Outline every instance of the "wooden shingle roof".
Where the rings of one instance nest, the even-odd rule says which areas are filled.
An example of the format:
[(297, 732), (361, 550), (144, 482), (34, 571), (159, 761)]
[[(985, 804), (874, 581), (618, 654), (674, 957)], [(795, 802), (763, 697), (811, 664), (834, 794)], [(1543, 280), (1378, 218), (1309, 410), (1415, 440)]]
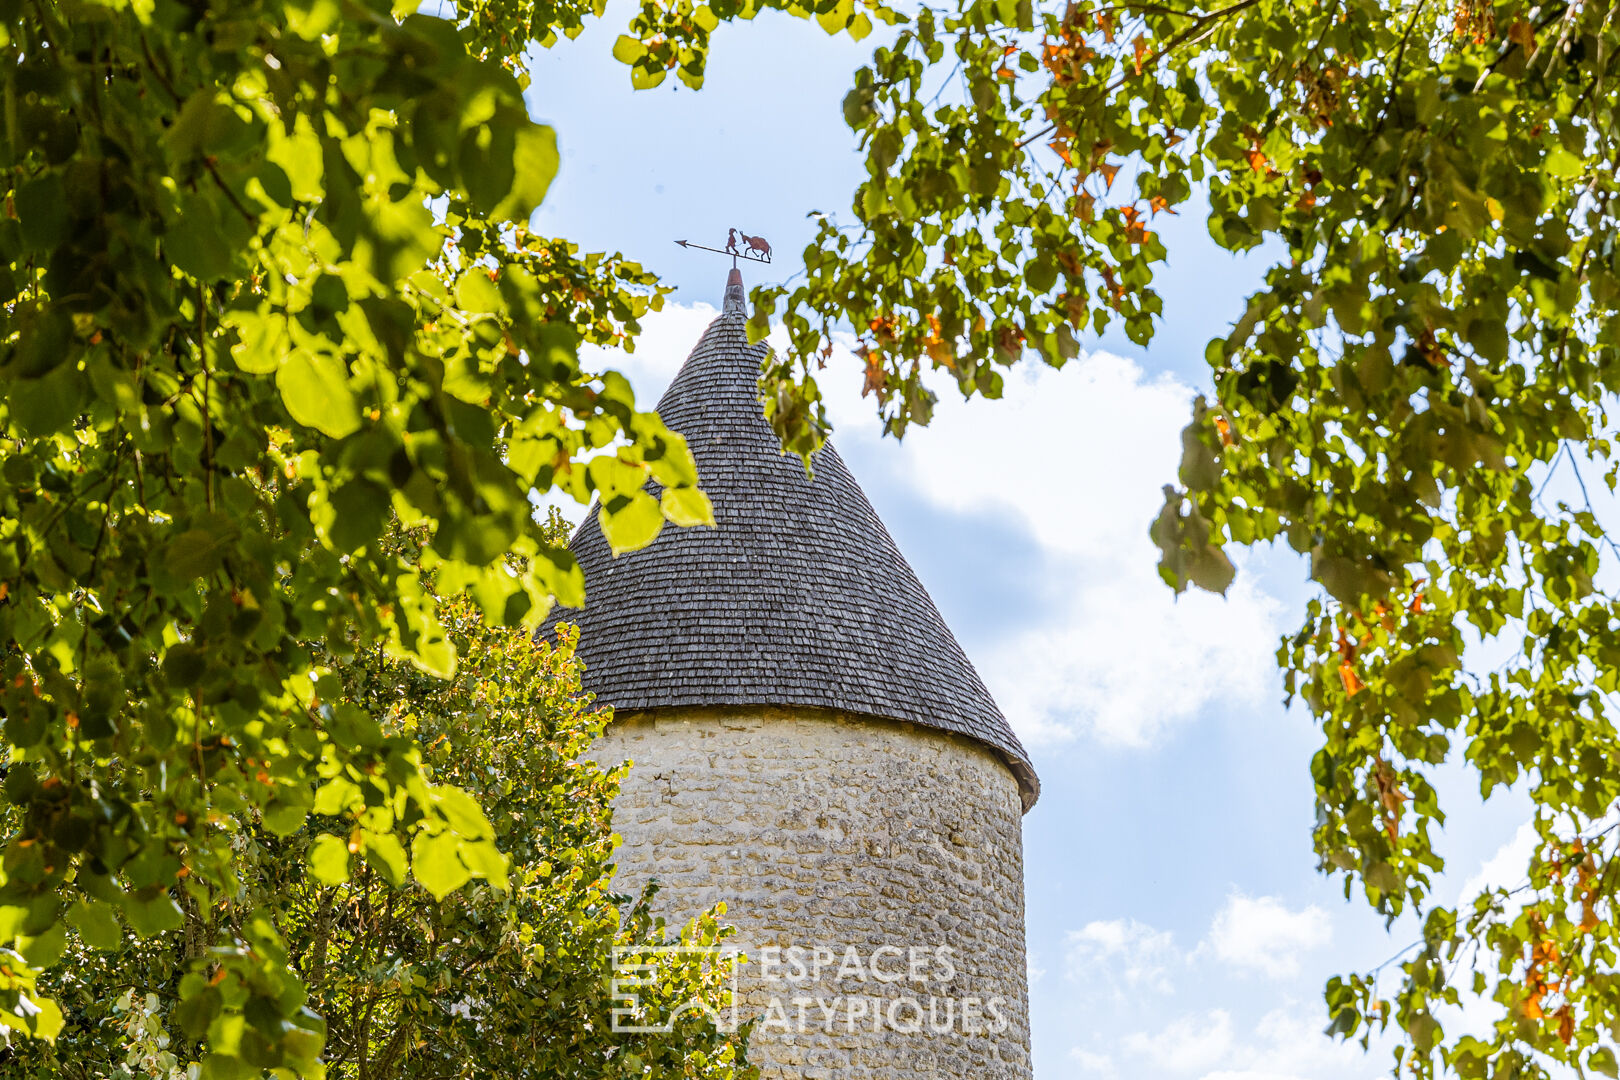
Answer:
[(1027, 811), (1040, 789), (1027, 754), (925, 590), (835, 449), (829, 443), (814, 457), (811, 479), (798, 458), (783, 455), (757, 400), (757, 379), (765, 346), (746, 344), (740, 276), (733, 271), (725, 311), (708, 329), (656, 407), (668, 426), (684, 435), (695, 456), (701, 485), (713, 502), (717, 528), (665, 528), (648, 548), (614, 558), (598, 526), (595, 507), (569, 543), (584, 572), (587, 596), (583, 610), (555, 610), (543, 632), (560, 620), (578, 623), (586, 687), (607, 703), (624, 710), (713, 705), (766, 705), (819, 707), (922, 725), (975, 739), (998, 752), (1018, 780)]

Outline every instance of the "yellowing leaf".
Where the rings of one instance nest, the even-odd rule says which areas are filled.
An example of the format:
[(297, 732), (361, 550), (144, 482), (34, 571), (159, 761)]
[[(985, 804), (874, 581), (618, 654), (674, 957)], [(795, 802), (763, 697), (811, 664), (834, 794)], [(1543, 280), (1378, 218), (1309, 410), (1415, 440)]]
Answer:
[(599, 513), (601, 529), (615, 555), (644, 547), (656, 538), (664, 519), (660, 504), (646, 491), (637, 491), (632, 494), (621, 494), (603, 503)]
[(845, 28), (853, 14), (853, 0), (840, 0), (833, 8), (826, 12), (816, 16), (817, 21), (824, 31), (830, 35), (836, 34)]
[(662, 495), (661, 506), (665, 518), (677, 525), (686, 527), (715, 524), (712, 503), (706, 494), (695, 488), (665, 489)]
[(612, 50), (613, 57), (626, 65), (633, 65), (647, 54), (647, 47), (638, 39), (622, 33), (617, 39)]

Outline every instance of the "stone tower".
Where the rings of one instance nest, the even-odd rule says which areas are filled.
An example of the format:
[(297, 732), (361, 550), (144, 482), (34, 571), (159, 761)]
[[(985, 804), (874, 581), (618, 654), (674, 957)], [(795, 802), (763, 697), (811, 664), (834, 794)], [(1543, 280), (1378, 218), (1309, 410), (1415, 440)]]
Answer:
[(676, 925), (722, 899), (748, 958), (738, 978), (742, 1012), (760, 1017), (751, 1054), (767, 1078), (1030, 1078), (1021, 822), (1039, 792), (1027, 755), (926, 592), (832, 445), (817, 453), (811, 480), (798, 459), (781, 454), (755, 394), (763, 346), (746, 344), (742, 277), (732, 270), (724, 305), (656, 407), (668, 426), (686, 436), (715, 509), (717, 529), (666, 529), (647, 549), (613, 558), (592, 514), (571, 541), (586, 578), (587, 607), (552, 616), (579, 623), (587, 687), (617, 711), (596, 752), (603, 761), (634, 760), (616, 809), (620, 886), (629, 892), (655, 876), (661, 883), (660, 910)]

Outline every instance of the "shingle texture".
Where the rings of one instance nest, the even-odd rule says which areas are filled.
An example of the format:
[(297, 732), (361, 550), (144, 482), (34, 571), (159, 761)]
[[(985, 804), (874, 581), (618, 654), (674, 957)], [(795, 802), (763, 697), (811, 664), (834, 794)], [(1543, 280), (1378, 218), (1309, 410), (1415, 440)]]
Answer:
[(977, 739), (1000, 753), (1018, 780), (1026, 810), (1040, 791), (1030, 759), (932, 601), (834, 448), (829, 443), (815, 456), (813, 480), (797, 458), (783, 455), (755, 396), (764, 345), (748, 346), (739, 302), (713, 322), (656, 407), (666, 424), (686, 437), (696, 459), (701, 483), (714, 505), (717, 528), (665, 528), (650, 547), (614, 558), (599, 528), (594, 507), (569, 544), (585, 574), (587, 599), (584, 610), (557, 610), (542, 632), (560, 620), (578, 623), (586, 687), (620, 710), (709, 705), (775, 705), (819, 707), (909, 722)]

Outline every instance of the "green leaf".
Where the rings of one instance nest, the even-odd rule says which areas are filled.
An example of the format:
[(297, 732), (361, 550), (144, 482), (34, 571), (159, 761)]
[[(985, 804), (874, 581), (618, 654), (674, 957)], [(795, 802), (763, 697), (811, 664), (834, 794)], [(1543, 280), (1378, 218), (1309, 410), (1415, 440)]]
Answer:
[(12, 417), (25, 434), (38, 437), (65, 430), (79, 417), (84, 405), (84, 379), (71, 365), (62, 364), (41, 378), (13, 380), (7, 391)]
[(48, 171), (37, 178), (24, 182), (15, 189), (14, 202), (22, 239), (26, 251), (47, 251), (66, 238), (69, 222), (61, 175), (54, 171)]
[(221, 91), (217, 86), (209, 85), (195, 91), (186, 101), (163, 137), (170, 152), (177, 159), (183, 161), (227, 152), (248, 135), (245, 123), (234, 108), (220, 99)]
[(1599, 1047), (1593, 1051), (1587, 1060), (1587, 1068), (1611, 1079), (1620, 1077), (1620, 1066), (1617, 1062), (1614, 1052), (1609, 1047)]
[(276, 382), (286, 408), (294, 420), (334, 438), (342, 438), (356, 431), (360, 425), (359, 411), (347, 381), (347, 373), (341, 360), (328, 354), (313, 354), (300, 349), (286, 358), (277, 372)]
[(58, 920), (38, 935), (18, 939), (18, 950), (26, 961), (33, 967), (43, 969), (55, 965), (62, 955), (66, 946), (66, 924)]
[(7, 1011), (0, 1012), (0, 1024), (24, 1034), (54, 1042), (64, 1026), (64, 1019), (59, 1007), (53, 1000), (25, 993), (15, 1012)]
[(338, 885), (349, 879), (349, 853), (347, 841), (335, 835), (324, 834), (317, 837), (310, 850), (308, 861), (311, 872), (318, 881), (326, 885)]
[(60, 1008), (54, 1000), (46, 998), (37, 998), (33, 1000), (39, 1011), (32, 1019), (32, 1033), (37, 1037), (54, 1043), (64, 1027), (64, 1018)]
[(193, 528), (182, 533), (164, 547), (162, 554), (163, 565), (169, 576), (178, 581), (189, 581), (202, 578), (219, 569), (227, 552), (231, 550), (233, 536), (201, 528)]
[(1546, 157), (1543, 167), (1549, 175), (1562, 179), (1571, 179), (1580, 175), (1584, 170), (1584, 164), (1580, 158), (1559, 146)]
[(473, 797), (461, 789), (446, 785), (433, 788), (434, 805), (443, 814), (450, 829), (460, 836), (470, 840), (484, 839), (492, 836), (492, 829), (483, 809)]
[(137, 893), (125, 895), (122, 905), (125, 917), (138, 936), (144, 938), (177, 929), (183, 924), (183, 913), (173, 898), (160, 886), (150, 886)]
[(333, 517), (327, 531), (334, 548), (344, 552), (353, 552), (374, 544), (386, 525), (392, 504), (389, 491), (381, 485), (365, 479), (350, 480), (332, 492), (330, 500)]
[(412, 841), (412, 876), (437, 900), (441, 900), (462, 887), (470, 880), (471, 875), (457, 853), (460, 842), (454, 834), (446, 832), (435, 834), (419, 831)]
[(284, 802), (277, 799), (264, 808), (262, 819), (266, 829), (275, 835), (285, 837), (293, 835), (301, 829), (307, 819), (309, 807), (294, 803)]
[(645, 491), (637, 491), (630, 494), (617, 495), (603, 503), (599, 512), (600, 527), (615, 555), (645, 547), (655, 539), (663, 523), (661, 504)]
[(504, 890), (509, 888), (508, 860), (492, 841), (484, 840), (463, 843), (460, 848), (460, 857), (472, 876), (484, 879), (497, 888)]
[(529, 125), (516, 132), (513, 160), (514, 175), (510, 192), (491, 210), (492, 219), (526, 225), (535, 209), (541, 204), (559, 167), (559, 160), (554, 129), (541, 125)]
[(368, 832), (365, 836), (363, 850), (368, 862), (381, 873), (390, 884), (397, 887), (404, 883), (406, 874), (406, 857), (404, 847), (393, 834)]
[(69, 908), (66, 918), (88, 945), (98, 950), (111, 951), (121, 947), (123, 939), (122, 930), (118, 922), (115, 910), (111, 905), (88, 899), (82, 899)]
[(315, 814), (325, 816), (336, 816), (362, 804), (362, 793), (359, 787), (346, 777), (340, 775), (333, 778), (320, 787), (315, 796), (312, 809)]
[(498, 289), (484, 268), (476, 267), (462, 274), (457, 282), (456, 295), (458, 305), (465, 311), (476, 313), (493, 313), (505, 310), (505, 304)]

